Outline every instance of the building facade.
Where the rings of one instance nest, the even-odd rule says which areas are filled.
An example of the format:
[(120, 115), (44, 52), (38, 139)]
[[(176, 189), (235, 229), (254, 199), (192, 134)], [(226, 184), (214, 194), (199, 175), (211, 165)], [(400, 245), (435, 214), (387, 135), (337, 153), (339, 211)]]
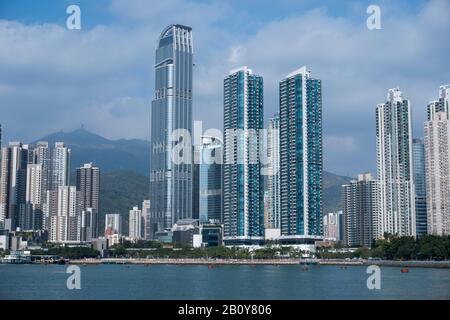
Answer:
[(291, 73), (281, 81), (279, 86), (280, 98), (280, 217), (281, 241), (309, 242), (322, 238), (322, 201), (323, 173), (322, 110), (322, 85), (321, 80), (312, 78), (305, 66)]
[(356, 247), (364, 246), (368, 247), (372, 246), (373, 242), (376, 238), (378, 233), (379, 223), (379, 186), (378, 181), (369, 173), (358, 175), (357, 179), (350, 182), (342, 186), (344, 237), (344, 242), (347, 246)]
[(194, 207), (198, 211), (197, 215), (201, 224), (206, 223), (220, 223), (222, 220), (222, 170), (223, 148), (223, 143), (218, 137), (205, 136), (201, 136), (201, 144), (195, 147), (194, 156), (195, 161), (194, 168), (194, 194), (198, 196), (194, 197), (196, 204)]
[(139, 240), (143, 239), (144, 219), (143, 215), (142, 214), (142, 210), (139, 209), (136, 205), (133, 209), (129, 211), (129, 238), (133, 240)]
[[(158, 39), (155, 62), (155, 94), (151, 109), (151, 135), (150, 180), (151, 221), (152, 237), (157, 232), (171, 227), (177, 220), (192, 217), (192, 142), (190, 137), (181, 138), (179, 134), (174, 134), (175, 130), (184, 130), (185, 134), (191, 135), (192, 125), (193, 59), (193, 50), (192, 29), (186, 26), (178, 25), (171, 25), (165, 28)], [(182, 157), (182, 161), (175, 163), (172, 158), (172, 151), (180, 146), (185, 146), (184, 150), (176, 153)]]
[(122, 233), (122, 218), (120, 214), (106, 214), (105, 217), (105, 230), (104, 235), (107, 236), (111, 236), (115, 234), (121, 235)]
[(263, 179), (261, 172), (259, 133), (263, 126), (263, 77), (253, 74), (252, 70), (246, 67), (232, 70), (224, 80), (224, 151), (223, 174), (223, 206), (224, 242), (231, 245), (259, 243), (264, 240), (264, 196)]
[(422, 140), (418, 139), (413, 139), (412, 145), (413, 159), (414, 188), (415, 207), (416, 219), (416, 236), (419, 236), (427, 234), (427, 212), (426, 189), (425, 160), (425, 155), (424, 144)]
[(377, 152), (377, 175), (379, 180), (380, 192), (380, 225), (378, 231), (377, 238), (382, 237), (385, 233), (400, 236), (416, 236), (416, 224), (414, 190), (413, 174), (411, 120), (411, 113), (409, 100), (404, 99), (402, 92), (397, 88), (388, 90), (387, 100), (385, 103), (376, 105), (376, 130)]
[(427, 202), (427, 215), (428, 233), (435, 235), (445, 236), (450, 234), (450, 119), (449, 115), (450, 93), (450, 85), (440, 86), (440, 97), (438, 101), (433, 101), (428, 104), (428, 118), (424, 126), (426, 186)]
[(344, 239), (343, 234), (344, 236), (343, 215), (343, 211), (339, 211), (335, 212), (328, 213), (323, 216), (323, 235), (324, 239), (327, 239), (335, 241), (343, 241)]
[(16, 228), (23, 228), (27, 222), (22, 218), (26, 216), (26, 177), (28, 164), (30, 160), (29, 154), (30, 154), (28, 145), (17, 142), (11, 142), (8, 147), (2, 147), (1, 158), (1, 173), (2, 173), (0, 181), (0, 225), (4, 225), (6, 219), (11, 219), (11, 229), (16, 230)]
[(279, 130), (280, 128), (280, 118), (278, 112), (270, 119), (267, 132), (268, 140), (268, 157), (269, 161), (268, 166), (267, 184), (268, 190), (267, 217), (267, 227), (273, 229), (280, 229), (280, 142)]

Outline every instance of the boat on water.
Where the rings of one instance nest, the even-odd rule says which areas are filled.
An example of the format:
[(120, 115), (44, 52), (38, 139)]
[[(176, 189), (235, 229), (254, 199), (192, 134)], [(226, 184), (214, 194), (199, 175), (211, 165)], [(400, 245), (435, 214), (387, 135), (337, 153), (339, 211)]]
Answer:
[(402, 274), (403, 273), (408, 273), (409, 271), (410, 270), (406, 267), (405, 267), (400, 270)]
[(7, 255), (1, 259), (0, 262), (4, 264), (30, 264), (32, 263), (30, 251), (14, 251)]

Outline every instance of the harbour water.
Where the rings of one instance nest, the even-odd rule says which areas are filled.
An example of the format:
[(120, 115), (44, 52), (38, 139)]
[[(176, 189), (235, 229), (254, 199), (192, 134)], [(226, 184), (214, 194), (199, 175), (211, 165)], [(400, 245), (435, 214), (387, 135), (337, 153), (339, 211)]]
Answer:
[(221, 266), (210, 268), (206, 265), (155, 265), (151, 266), (141, 265), (104, 265), (80, 266), (81, 278), (81, 290), (68, 290), (67, 280), (71, 274), (65, 273), (69, 265), (0, 265), (0, 299), (114, 299), (118, 300), (135, 299), (173, 299), (177, 300), (192, 299), (269, 299), (273, 300), (282, 299), (450, 299), (450, 269), (410, 268), (408, 273), (401, 273), (398, 267), (381, 267), (381, 289), (369, 290), (366, 283), (369, 276), (364, 266), (353, 266), (345, 268), (338, 266), (310, 266), (307, 270), (298, 265), (278, 266)]

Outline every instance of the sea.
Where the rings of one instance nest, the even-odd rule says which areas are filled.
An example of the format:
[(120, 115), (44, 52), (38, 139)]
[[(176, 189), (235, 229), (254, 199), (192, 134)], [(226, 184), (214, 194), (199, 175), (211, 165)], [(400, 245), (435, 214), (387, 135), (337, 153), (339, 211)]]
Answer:
[(261, 265), (257, 266), (245, 265), (238, 266), (230, 265), (223, 265), (212, 268), (205, 265), (82, 265), (78, 266), (68, 265), (47, 265), (31, 264), (29, 265), (0, 265), (0, 299), (42, 299), (46, 300), (69, 299), (95, 300), (100, 299), (125, 300), (132, 299), (169, 300), (216, 300), (220, 299), (241, 300), (255, 299), (259, 300), (338, 299), (450, 299), (450, 269), (416, 268), (409, 268), (409, 273), (401, 272), (401, 268), (393, 267), (380, 267), (379, 278), (374, 280), (372, 272), (365, 266), (310, 266), (306, 268), (299, 265)]

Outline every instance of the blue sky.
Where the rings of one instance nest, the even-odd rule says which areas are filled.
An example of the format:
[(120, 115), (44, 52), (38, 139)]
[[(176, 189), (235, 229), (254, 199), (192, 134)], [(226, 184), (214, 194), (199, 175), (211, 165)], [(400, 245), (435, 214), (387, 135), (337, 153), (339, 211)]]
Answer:
[[(291, 71), (305, 65), (312, 70), (312, 75), (323, 80), (324, 162), (325, 169), (339, 174), (354, 175), (360, 172), (375, 171), (375, 105), (386, 101), (387, 89), (398, 86), (412, 103), (414, 136), (421, 137), (427, 102), (437, 98), (439, 85), (450, 83), (450, 67), (448, 63), (450, 48), (450, 0), (418, 1), (324, 1), (290, 0), (192, 1), (170, 0), (162, 1), (132, 0), (60, 1), (0, 0), (0, 119), (5, 131), (4, 141), (13, 140), (32, 141), (55, 131), (71, 131), (83, 124), (90, 130), (110, 138), (149, 138), (150, 104), (153, 93), (153, 64), (156, 39), (163, 28), (172, 22), (193, 26), (195, 51), (194, 104), (194, 119), (204, 121), (204, 128), (222, 128), (222, 82), (229, 70), (245, 64), (264, 77), (266, 119), (278, 109), (278, 82)], [(72, 4), (81, 6), (82, 30), (66, 30), (66, 7)], [(369, 31), (366, 27), (366, 9), (369, 4), (380, 5), (382, 29)]]

